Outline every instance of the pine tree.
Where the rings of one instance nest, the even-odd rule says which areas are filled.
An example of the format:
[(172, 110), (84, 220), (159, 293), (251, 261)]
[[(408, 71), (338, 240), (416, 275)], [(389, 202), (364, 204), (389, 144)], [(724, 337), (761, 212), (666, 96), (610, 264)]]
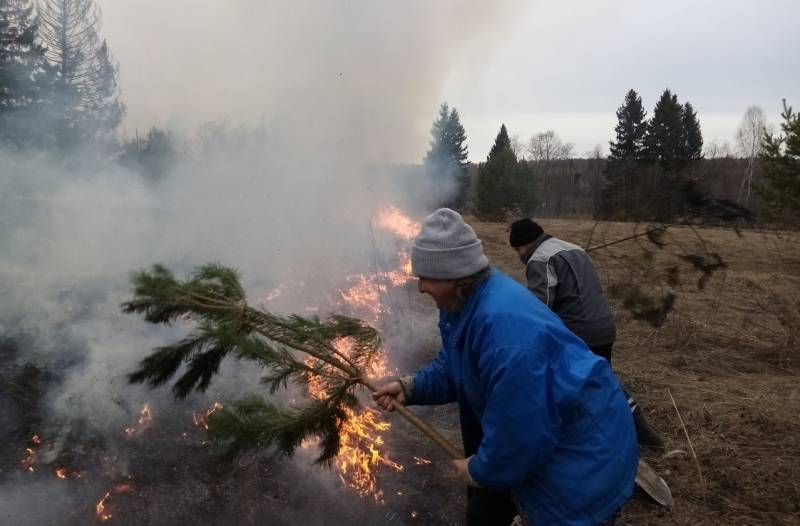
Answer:
[(502, 153), (509, 151), (513, 152), (507, 130), (504, 124), (502, 124), (494, 143), (487, 157), (487, 163), (492, 161)]
[(682, 105), (678, 102), (677, 96), (666, 89), (654, 109), (653, 116), (648, 123), (644, 144), (645, 160), (658, 162), (658, 168), (655, 173), (655, 187), (650, 210), (654, 212), (654, 218), (660, 220), (669, 220), (686, 212), (691, 206), (690, 199), (685, 190), (689, 184), (694, 184), (688, 177), (685, 168), (702, 158), (702, 135), (695, 111), (689, 103)]
[(467, 186), (466, 176), (468, 151), (466, 144), (466, 134), (458, 113), (455, 108), (450, 109), (447, 104), (443, 103), (440, 108), (438, 117), (433, 123), (431, 131), (432, 139), (430, 143), (430, 149), (426, 154), (423, 162), (426, 170), (434, 179), (442, 182), (444, 187), (449, 189), (451, 186), (453, 196), (443, 204), (447, 206), (458, 207), (463, 204), (465, 190)]
[(641, 97), (632, 88), (626, 95), (623, 105), (618, 108), (616, 113), (619, 123), (615, 126), (616, 141), (610, 143), (610, 149), (609, 162), (620, 160), (638, 160), (642, 158), (643, 144), (647, 127), (645, 119), (646, 113), (643, 107)]
[(99, 11), (92, 0), (41, 0), (41, 38), (47, 46), (47, 59), (56, 67), (58, 74), (56, 83), (57, 97), (55, 102), (58, 123), (56, 132), (60, 143), (67, 144), (103, 135), (113, 131), (120, 124), (125, 112), (125, 106), (120, 100), (117, 81), (118, 69), (114, 63), (106, 42), (98, 37), (101, 24)]
[(700, 125), (695, 111), (690, 103), (687, 101), (683, 107), (682, 118), (686, 141), (684, 157), (687, 161), (695, 161), (702, 158), (702, 154), (703, 140)]
[(53, 72), (46, 62), (44, 48), (36, 43), (37, 21), (33, 14), (33, 6), (30, 0), (1, 0), (0, 5), (0, 141), (18, 146), (30, 145), (38, 142), (43, 128), (41, 120), (47, 98), (51, 95)]
[(511, 143), (506, 128), (503, 124), (487, 157), (487, 161), (480, 166), (478, 170), (475, 201), (475, 211), (482, 218), (494, 220), (502, 219), (504, 210), (516, 207), (522, 208), (523, 204), (519, 201), (527, 201), (528, 197), (520, 186), (520, 171), (516, 157), (511, 147)]
[(614, 218), (627, 219), (636, 215), (640, 205), (639, 200), (641, 177), (640, 164), (644, 156), (644, 141), (647, 129), (646, 112), (643, 107), (641, 97), (632, 88), (626, 95), (622, 106), (617, 109), (618, 122), (615, 128), (616, 140), (609, 143), (610, 153), (603, 170), (606, 182), (600, 197), (599, 216), (606, 219)]
[(670, 90), (666, 89), (655, 106), (652, 118), (647, 124), (646, 134), (644, 140), (644, 156), (647, 160), (655, 161), (668, 170), (673, 170), (681, 168), (686, 160), (687, 139), (683, 119), (684, 107), (678, 103), (677, 95), (672, 94)]
[(424, 163), (445, 163), (454, 165), (463, 170), (466, 166), (468, 154), (465, 131), (460, 121), (460, 117), (456, 108), (449, 109), (447, 103), (443, 103), (440, 108), (438, 118), (434, 121), (431, 131), (432, 139), (430, 143), (430, 149), (426, 154)]
[(784, 121), (781, 125), (782, 135), (776, 136), (764, 130), (763, 151), (761, 158), (763, 163), (763, 174), (766, 184), (756, 188), (758, 192), (768, 205), (768, 216), (773, 220), (796, 227), (800, 218), (800, 117), (783, 99), (783, 108), (782, 117)]

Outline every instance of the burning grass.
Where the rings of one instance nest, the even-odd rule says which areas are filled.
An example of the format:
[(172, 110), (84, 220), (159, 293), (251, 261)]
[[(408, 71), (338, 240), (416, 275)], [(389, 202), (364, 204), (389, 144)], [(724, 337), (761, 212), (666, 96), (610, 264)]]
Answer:
[[(46, 498), (31, 492), (45, 487), (48, 505), (65, 511), (59, 524), (179, 525), (188, 522), (205, 525), (318, 523), (367, 524), (462, 524), (465, 492), (451, 474), (445, 455), (401, 418), (388, 420), (367, 409), (345, 437), (347, 446), (336, 460), (332, 472), (308, 467), (314, 452), (298, 451), (299, 461), (276, 458), (264, 452), (227, 459), (206, 440), (204, 422), (226, 402), (213, 397), (194, 399), (183, 406), (139, 405), (110, 441), (87, 430), (61, 434), (44, 424), (45, 393), (59, 382), (58, 376), (20, 360), (20, 348), (0, 343), (0, 389), (6, 422), (11, 414), (16, 427), (0, 429), (7, 447), (0, 459), (0, 491), (18, 487), (30, 493), (30, 518), (16, 524), (42, 524), (36, 509)], [(744, 232), (741, 238), (729, 230), (703, 229), (703, 239), (730, 264), (726, 270), (713, 276), (704, 290), (697, 290), (692, 274), (682, 275), (676, 307), (661, 328), (653, 329), (617, 307), (619, 334), (614, 360), (616, 370), (669, 443), (667, 455), (646, 457), (670, 484), (677, 504), (673, 510), (663, 510), (639, 495), (625, 508), (620, 525), (799, 524), (800, 440), (797, 339), (800, 329), (800, 248), (796, 234)], [(391, 321), (400, 311), (360, 310), (356, 285), (383, 300), (397, 285), (411, 297), (410, 309), (429, 315), (431, 328), (435, 328), (435, 310), (429, 301), (412, 290), (406, 273), (398, 270), (399, 283), (392, 283), (391, 270), (349, 280), (342, 288), (341, 302), (352, 299), (353, 314)], [(631, 224), (542, 221), (548, 231), (583, 245), (591, 236), (595, 245), (630, 234)], [(493, 264), (522, 279), (522, 266), (507, 245), (505, 224), (473, 223)], [(620, 258), (637, 253), (633, 241), (592, 254), (607, 285), (627, 278)], [(419, 412), (455, 444), (460, 439), (455, 408), (436, 406)], [(672, 393), (701, 465), (706, 499), (682, 427), (668, 394)], [(409, 370), (425, 364), (436, 351), (435, 339), (406, 360)], [(689, 229), (677, 229), (673, 236), (686, 247), (698, 241)], [(674, 262), (674, 256), (656, 255), (655, 263), (665, 268)], [(354, 489), (350, 484), (368, 472), (363, 484)], [(66, 502), (51, 496), (69, 494)]]

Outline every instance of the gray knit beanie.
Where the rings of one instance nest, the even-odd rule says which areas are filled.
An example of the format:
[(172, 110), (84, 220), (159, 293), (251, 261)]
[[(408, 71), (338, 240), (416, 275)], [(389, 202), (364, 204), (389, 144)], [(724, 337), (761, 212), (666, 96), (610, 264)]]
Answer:
[(471, 227), (465, 223), (460, 214), (448, 208), (441, 208), (425, 218), (420, 232), (413, 242), (411, 249), (412, 270), (415, 276), (434, 279), (460, 279), (471, 275), (488, 267), (489, 263), (483, 252), (482, 244)]

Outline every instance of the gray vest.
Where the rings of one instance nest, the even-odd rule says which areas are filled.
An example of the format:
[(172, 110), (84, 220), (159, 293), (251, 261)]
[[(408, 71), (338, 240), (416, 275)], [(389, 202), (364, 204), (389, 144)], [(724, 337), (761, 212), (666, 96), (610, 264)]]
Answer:
[(569, 329), (584, 340), (588, 347), (593, 347), (612, 343), (615, 339), (615, 324), (613, 311), (605, 298), (596, 272), (590, 258), (581, 247), (544, 234), (534, 242), (535, 249), (529, 259), (526, 268), (527, 287), (554, 311)]

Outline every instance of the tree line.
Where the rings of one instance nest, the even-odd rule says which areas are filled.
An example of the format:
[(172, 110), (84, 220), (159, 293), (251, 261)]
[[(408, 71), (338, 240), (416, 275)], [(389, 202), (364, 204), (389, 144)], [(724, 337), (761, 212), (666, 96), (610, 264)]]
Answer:
[(108, 139), (125, 116), (125, 105), (121, 102), (118, 84), (118, 66), (114, 61), (106, 41), (100, 37), (101, 23), (100, 12), (91, 0), (41, 0), (35, 4), (30, 0), (1, 0), (0, 5), (0, 140), (8, 147), (70, 147), (82, 142)]
[(603, 171), (607, 181), (601, 202), (600, 216), (604, 218), (633, 219), (649, 219), (646, 215), (652, 215), (654, 220), (667, 220), (682, 212), (685, 204), (682, 193), (702, 157), (702, 132), (696, 113), (690, 103), (680, 104), (676, 95), (666, 88), (655, 106), (651, 119), (645, 120), (646, 114), (640, 97), (633, 89), (627, 93), (623, 104), (617, 111), (618, 124), (615, 128), (616, 140), (610, 143), (610, 153)]
[[(640, 95), (630, 89), (616, 113), (618, 122), (607, 159), (599, 146), (587, 158), (577, 159), (573, 145), (564, 141), (551, 129), (534, 135), (525, 144), (502, 124), (486, 161), (475, 165), (468, 162), (467, 137), (458, 111), (443, 103), (431, 129), (431, 146), (423, 160), (423, 167), (450, 197), (444, 204), (473, 212), (483, 219), (503, 219), (514, 214), (542, 217), (578, 216), (620, 220), (667, 220), (686, 211), (691, 193), (699, 190), (729, 198), (746, 207), (753, 206), (772, 221), (795, 222), (800, 214), (799, 117), (785, 102), (780, 134), (773, 134), (760, 108), (749, 107), (736, 135), (739, 158), (733, 159), (713, 143), (705, 148), (699, 119), (690, 102), (681, 103), (671, 90), (665, 89), (648, 119)], [(120, 163), (154, 180), (164, 177), (179, 156), (173, 134), (154, 127), (142, 137), (123, 140), (115, 133), (126, 113), (118, 84), (119, 68), (101, 34), (101, 15), (93, 0), (0, 0), (0, 147), (8, 149), (37, 148), (63, 152), (88, 144), (111, 153)], [(217, 133), (212, 122), (200, 131), (208, 136)]]
[(101, 37), (102, 23), (101, 12), (93, 0), (0, 0), (0, 147), (16, 150), (38, 149), (63, 153), (88, 151), (83, 146), (90, 146), (90, 151), (113, 157), (121, 164), (151, 180), (161, 179), (178, 160), (177, 142), (171, 132), (153, 127), (142, 138), (137, 134), (131, 139), (121, 138), (117, 131), (126, 113), (119, 86), (119, 66), (115, 61), (106, 40)]
[(631, 88), (616, 113), (615, 139), (609, 143), (609, 156), (603, 157), (600, 146), (584, 158), (575, 158), (572, 144), (564, 142), (551, 130), (533, 135), (526, 146), (502, 124), (485, 162), (472, 165), (467, 162), (466, 134), (457, 111), (443, 104), (431, 130), (431, 147), (423, 162), (426, 171), (433, 177), (443, 179), (457, 188), (449, 205), (471, 212), (484, 220), (501, 220), (520, 216), (551, 217), (579, 217), (612, 220), (665, 222), (690, 213), (699, 196), (714, 197), (745, 207), (756, 207), (763, 221), (795, 227), (800, 216), (800, 121), (797, 114), (784, 102), (782, 133), (774, 135), (759, 107), (748, 108), (736, 134), (738, 159), (713, 142), (705, 150), (699, 117), (690, 102), (681, 103), (671, 89), (664, 89), (648, 120), (640, 95)]

